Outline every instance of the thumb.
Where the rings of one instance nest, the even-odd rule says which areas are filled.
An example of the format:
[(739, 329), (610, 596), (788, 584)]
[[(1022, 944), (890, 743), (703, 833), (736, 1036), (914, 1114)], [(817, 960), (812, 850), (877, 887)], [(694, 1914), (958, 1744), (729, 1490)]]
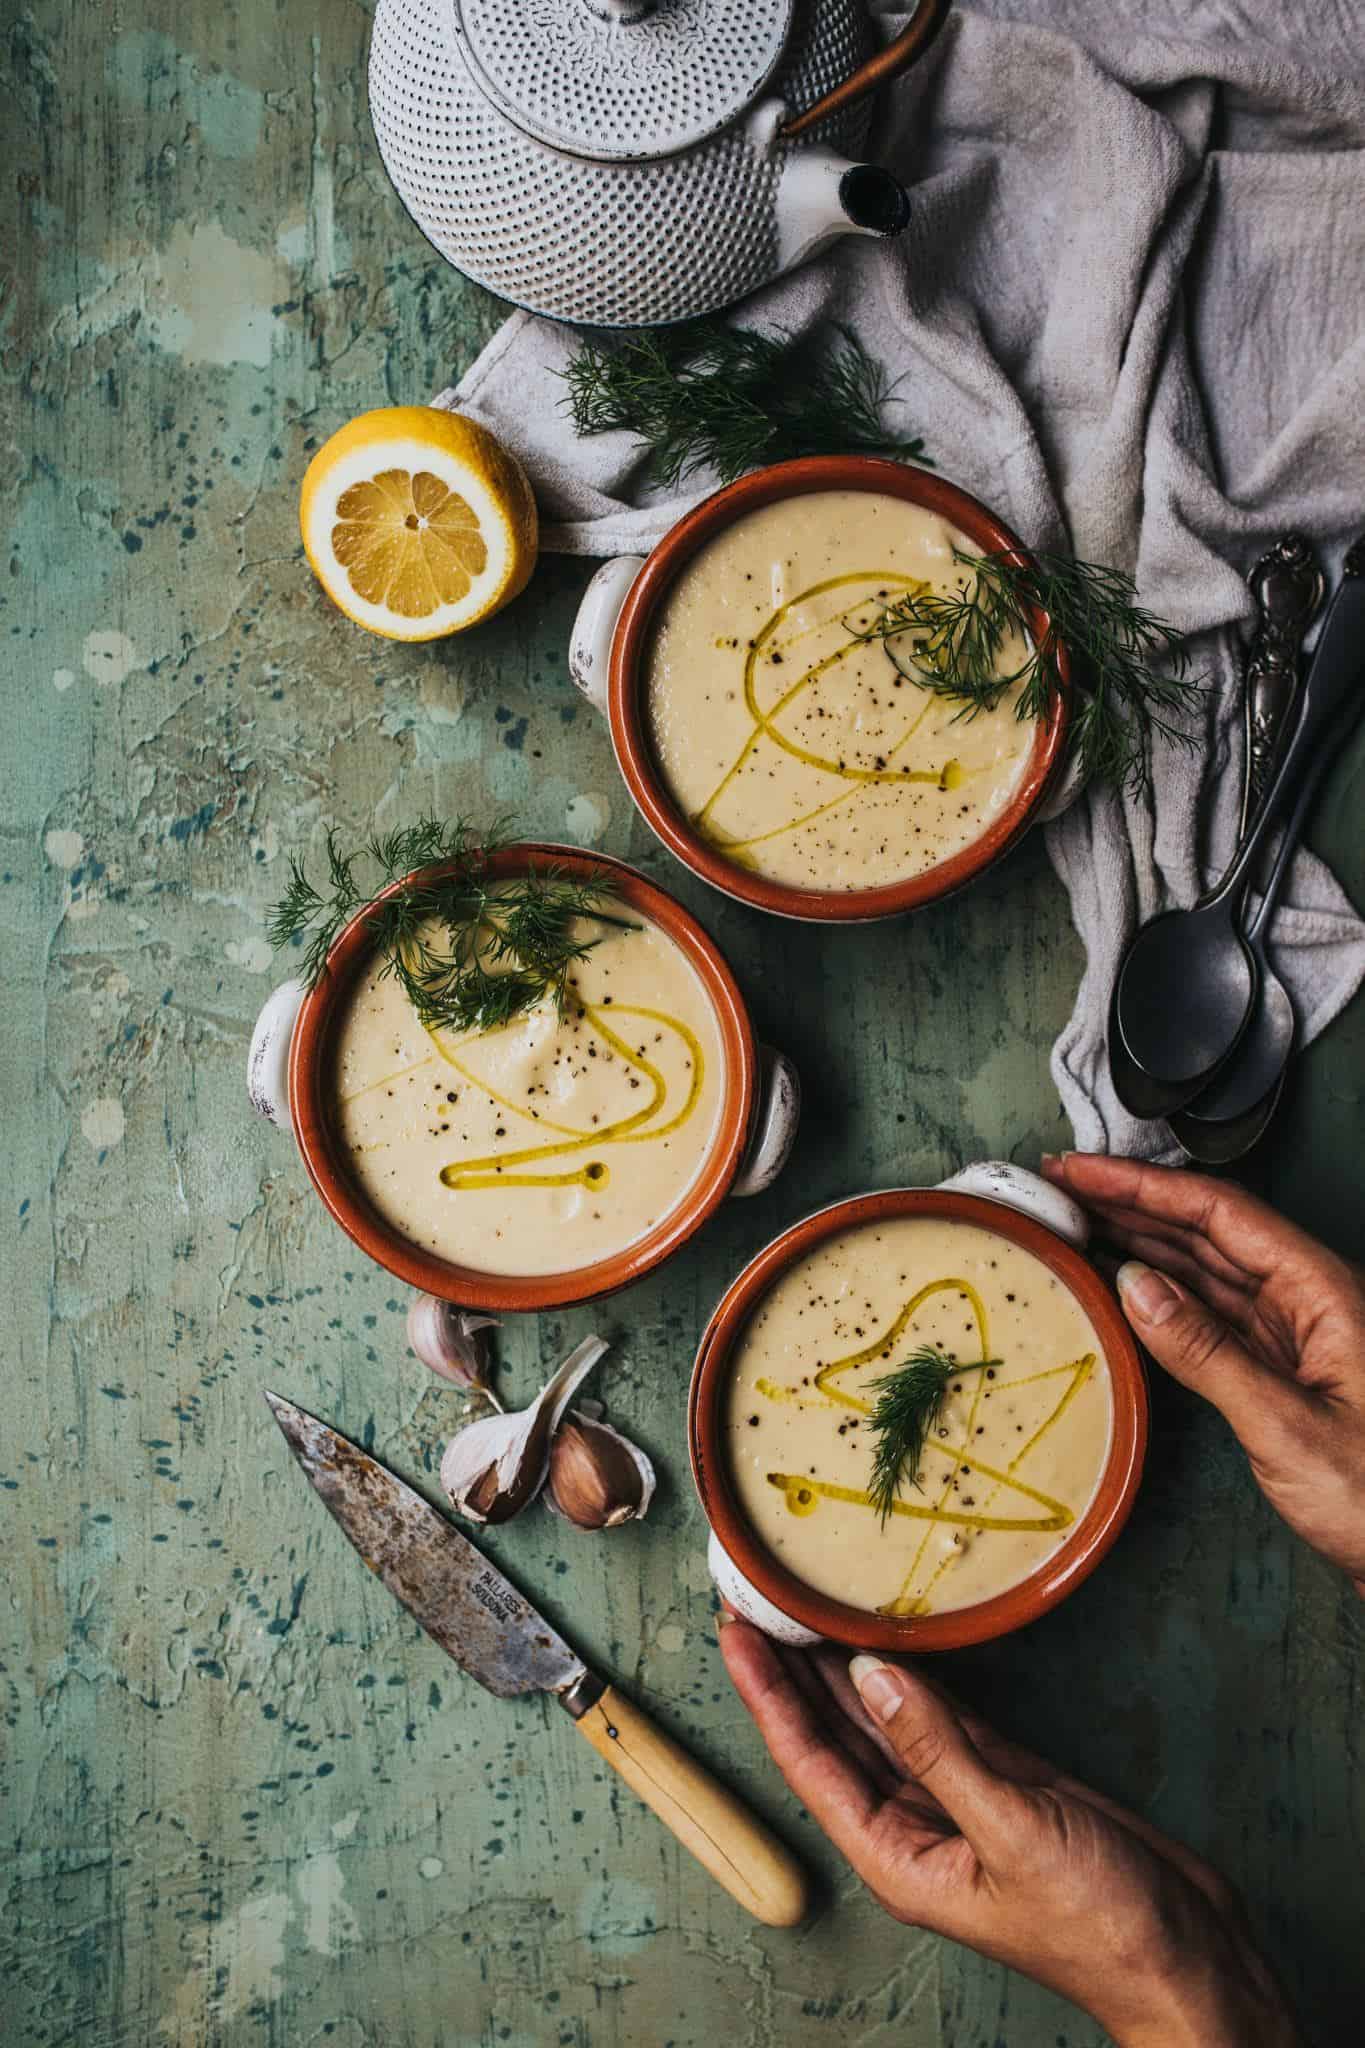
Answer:
[(996, 1859), (1016, 1836), (1022, 1816), (1021, 1803), (1026, 1797), (1018, 1786), (997, 1774), (976, 1749), (953, 1708), (936, 1690), (907, 1669), (864, 1654), (852, 1658), (849, 1671), (862, 1701), (910, 1777), (932, 1795), (985, 1863)]
[(1138, 1261), (1128, 1261), (1118, 1272), (1117, 1285), (1123, 1312), (1146, 1348), (1166, 1371), (1218, 1407), (1250, 1453), (1272, 1451), (1282, 1442), (1284, 1431), (1301, 1429), (1310, 1397), (1291, 1380), (1259, 1363), (1217, 1313), (1171, 1278)]

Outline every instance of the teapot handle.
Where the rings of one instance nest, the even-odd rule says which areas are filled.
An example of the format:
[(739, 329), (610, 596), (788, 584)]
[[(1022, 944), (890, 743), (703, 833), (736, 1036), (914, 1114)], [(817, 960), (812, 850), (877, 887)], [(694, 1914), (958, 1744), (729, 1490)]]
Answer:
[(853, 105), (913, 64), (935, 39), (947, 15), (950, 0), (920, 0), (910, 20), (902, 32), (854, 72), (808, 108), (783, 123), (778, 130), (779, 138), (788, 141), (798, 138), (826, 118)]

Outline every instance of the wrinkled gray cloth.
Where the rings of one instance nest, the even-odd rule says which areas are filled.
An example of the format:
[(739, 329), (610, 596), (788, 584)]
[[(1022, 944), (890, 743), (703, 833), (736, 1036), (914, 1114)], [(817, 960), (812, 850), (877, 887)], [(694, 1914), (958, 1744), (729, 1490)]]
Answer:
[[(1117, 0), (1032, 2), (1067, 34), (1020, 19), (1028, 0), (1009, 11), (956, 13), (931, 55), (895, 88), (872, 152), (913, 185), (913, 221), (893, 245), (848, 237), (815, 264), (746, 301), (735, 318), (797, 330), (826, 317), (849, 322), (899, 381), (893, 414), (923, 435), (940, 469), (985, 499), (1034, 546), (1063, 546), (1134, 573), (1145, 603), (1197, 638), (1197, 665), (1212, 677), (1198, 752), (1156, 746), (1150, 797), (1090, 789), (1046, 834), (1087, 958), (1074, 1012), (1052, 1055), (1053, 1074), (1080, 1148), (1176, 1157), (1164, 1125), (1135, 1122), (1114, 1097), (1104, 1046), (1107, 1001), (1123, 946), (1140, 919), (1191, 900), (1231, 854), (1242, 776), (1239, 628), (1252, 611), (1243, 575), (1259, 552), (1290, 526), (1308, 533), (1333, 571), (1365, 519), (1365, 92), (1360, 0)], [(457, 400), (520, 450), (537, 484), (549, 548), (590, 555), (646, 550), (706, 484), (663, 497), (640, 490), (637, 446), (623, 434), (576, 441), (559, 404), (571, 332), (519, 314), (503, 327), (461, 383)], [(1308, 1040), (1342, 1010), (1365, 975), (1365, 928), (1323, 865), (1300, 854), (1273, 926), (1273, 952)]]

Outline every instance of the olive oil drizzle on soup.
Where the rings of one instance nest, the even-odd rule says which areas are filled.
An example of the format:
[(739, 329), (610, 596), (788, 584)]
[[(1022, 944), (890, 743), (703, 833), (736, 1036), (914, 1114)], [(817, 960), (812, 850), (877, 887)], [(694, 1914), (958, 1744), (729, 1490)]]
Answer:
[(548, 997), (501, 1028), (463, 1035), (423, 1025), (400, 985), (375, 962), (360, 977), (338, 1025), (333, 1052), (337, 1127), (352, 1178), (383, 1219), (424, 1250), (487, 1273), (524, 1276), (578, 1270), (635, 1244), (676, 1208), (696, 1179), (714, 1141), (723, 1092), (723, 1052), (711, 1002), (689, 961), (670, 937), (647, 921), (625, 932), (584, 921), (575, 935), (600, 941), (575, 965), (563, 1015)]
[[(782, 1564), (821, 1593), (864, 1610), (906, 1617), (974, 1605), (1022, 1581), (1062, 1544), (1093, 1498), (1108, 1455), (1113, 1401), (1098, 1335), (1069, 1289), (1030, 1253), (977, 1225), (912, 1216), (850, 1230), (819, 1247), (781, 1277), (760, 1302), (735, 1351), (728, 1397), (727, 1436), (738, 1502), (758, 1537)], [(937, 1347), (956, 1370), (916, 1472), (904, 1472), (891, 1513), (882, 1521), (869, 1490), (875, 1439), (870, 1420), (878, 1395), (873, 1383), (926, 1344)]]
[[(741, 517), (707, 544), (681, 572), (662, 604), (648, 654), (646, 713), (651, 746), (664, 781), (691, 824), (727, 859), (784, 885), (832, 891), (883, 885), (919, 874), (971, 845), (1006, 807), (1027, 768), (1037, 728), (1015, 716), (1016, 691), (1008, 690), (994, 709), (963, 716), (963, 705), (922, 688), (898, 672), (881, 641), (864, 637), (888, 603), (916, 590), (947, 589), (972, 574), (952, 554), (971, 545), (948, 521), (897, 498), (876, 492), (828, 491), (792, 497)], [(1013, 635), (1001, 647), (998, 673), (1015, 671), (1027, 650)]]

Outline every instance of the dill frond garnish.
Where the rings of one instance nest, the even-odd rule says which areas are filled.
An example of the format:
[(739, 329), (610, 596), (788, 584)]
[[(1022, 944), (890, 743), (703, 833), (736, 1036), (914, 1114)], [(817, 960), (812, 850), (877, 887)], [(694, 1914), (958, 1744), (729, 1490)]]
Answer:
[(883, 1523), (891, 1513), (904, 1476), (915, 1481), (930, 1430), (935, 1427), (950, 1383), (966, 1374), (999, 1366), (999, 1359), (982, 1360), (965, 1365), (950, 1361), (938, 1346), (927, 1345), (919, 1348), (893, 1372), (870, 1382), (878, 1397), (869, 1421), (876, 1438), (868, 1494)]
[[(1053, 651), (1057, 639), (1070, 650), (1083, 688), (1071, 701), (1070, 744), (1088, 778), (1137, 791), (1150, 781), (1149, 741), (1153, 732), (1186, 747), (1197, 741), (1185, 720), (1196, 704), (1204, 679), (1191, 675), (1188, 648), (1179, 631), (1137, 603), (1135, 583), (1121, 571), (1047, 552), (1021, 562), (999, 554), (979, 555), (956, 549), (953, 556), (964, 572), (952, 590), (912, 593), (888, 606), (860, 637), (881, 639), (897, 672), (923, 688), (959, 702), (964, 719), (991, 709), (1017, 688), (1016, 715), (1021, 719), (1049, 721), (1061, 688)], [(1014, 632), (1023, 633), (1027, 651), (1018, 666), (999, 668), (1001, 651)], [(1047, 613), (1051, 629), (1040, 644), (1029, 638), (1030, 606)]]
[(614, 900), (608, 881), (571, 877), (555, 865), (528, 868), (524, 874), (496, 879), (489, 874), (489, 857), (508, 840), (504, 823), (479, 836), (460, 820), (448, 824), (428, 816), (409, 828), (370, 837), (353, 853), (344, 853), (334, 830), (326, 835), (326, 884), (314, 885), (301, 862), (291, 859), (289, 882), (266, 927), (274, 948), (301, 947), (300, 979), (311, 989), (324, 974), (330, 949), (340, 929), (381, 890), (397, 881), (403, 885), (374, 909), (368, 921), (385, 973), (396, 978), (424, 1026), (462, 1031), (494, 1029), (548, 997), (562, 1013), (569, 1001), (572, 970), (600, 940), (574, 929), (581, 920), (628, 930), (638, 926), (604, 907)]
[(563, 373), (568, 388), (565, 401), (576, 433), (588, 436), (619, 429), (633, 433), (646, 445), (646, 480), (674, 487), (701, 469), (713, 470), (725, 483), (762, 464), (815, 454), (879, 453), (930, 465), (921, 438), (898, 433), (883, 424), (882, 409), (894, 396), (894, 386), (851, 331), (837, 327), (833, 341), (819, 331), (796, 337), (703, 321), (607, 341), (583, 340)]

